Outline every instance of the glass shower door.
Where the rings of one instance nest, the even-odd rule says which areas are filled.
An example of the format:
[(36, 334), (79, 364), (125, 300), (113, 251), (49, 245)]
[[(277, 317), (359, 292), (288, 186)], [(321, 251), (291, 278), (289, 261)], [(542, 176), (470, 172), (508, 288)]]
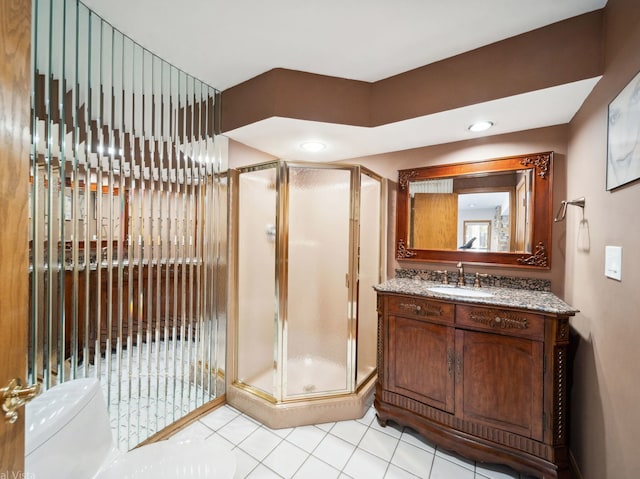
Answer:
[(352, 332), (353, 318), (349, 282), (352, 241), (352, 168), (320, 167), (291, 165), (288, 171), (288, 271), (286, 311), (283, 327), (283, 342), (285, 346), (282, 371), (284, 399), (349, 392), (353, 387), (352, 360), (353, 336)]
[(377, 319), (376, 296), (373, 286), (381, 282), (381, 207), (382, 185), (380, 178), (372, 176), (365, 171), (361, 171), (360, 176), (359, 240), (358, 289), (357, 306), (358, 310), (357, 357), (356, 383), (359, 388), (375, 372), (377, 355)]
[(239, 175), (238, 222), (238, 274), (238, 319), (237, 342), (239, 346), (237, 372), (238, 381), (254, 388), (270, 397), (276, 396), (275, 390), (274, 339), (276, 335), (277, 317), (275, 272), (276, 262), (276, 217), (277, 205), (276, 182), (277, 170), (275, 162), (269, 168), (243, 172)]

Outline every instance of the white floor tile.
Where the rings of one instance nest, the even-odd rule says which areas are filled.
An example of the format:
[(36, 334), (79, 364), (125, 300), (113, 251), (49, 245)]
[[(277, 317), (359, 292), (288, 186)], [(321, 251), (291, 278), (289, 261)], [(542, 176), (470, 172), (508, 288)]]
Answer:
[(321, 429), (326, 432), (329, 432), (333, 427), (336, 423), (334, 422), (327, 422), (329, 423), (324, 423), (316, 424), (315, 426)]
[(488, 464), (476, 463), (476, 474), (483, 476), (489, 479), (518, 479), (520, 474), (508, 467), (503, 465), (493, 464)]
[(330, 434), (328, 434), (320, 443), (313, 452), (312, 455), (318, 458), (329, 464), (339, 470), (342, 470), (354, 451), (356, 446), (345, 441)]
[(259, 426), (255, 422), (251, 421), (243, 416), (238, 416), (217, 431), (217, 432), (226, 439), (235, 445), (237, 445), (245, 439), (252, 433), (257, 430)]
[(474, 471), (449, 461), (442, 457), (436, 456), (434, 460), (431, 472), (429, 479), (474, 479)]
[(390, 461), (400, 440), (398, 439), (371, 428), (369, 428), (362, 439), (358, 447), (386, 461)]
[(238, 447), (246, 452), (256, 459), (261, 461), (270, 454), (283, 439), (267, 429), (260, 427), (239, 444)]
[(364, 425), (356, 421), (345, 421), (337, 422), (329, 432), (333, 435), (338, 437), (354, 445), (358, 445), (368, 428)]
[(212, 442), (217, 445), (226, 449), (231, 450), (236, 446), (229, 441), (218, 434), (216, 433), (211, 434), (206, 440), (208, 442)]
[(428, 478), (429, 476), (434, 456), (434, 454), (430, 452), (402, 441), (400, 441), (392, 458), (391, 463), (406, 470), (419, 477), (424, 478)]
[(237, 411), (225, 405), (215, 410), (206, 416), (200, 419), (200, 421), (213, 430), (216, 431), (240, 415)]
[(283, 439), (287, 437), (295, 428), (284, 428), (280, 429), (269, 429), (269, 430)]
[(303, 426), (295, 428), (287, 437), (286, 440), (308, 452), (312, 452), (327, 434), (326, 432), (314, 426)]
[(370, 426), (375, 419), (377, 422), (376, 416), (376, 412), (375, 408), (371, 407), (370, 407), (362, 418), (357, 419), (355, 420), (367, 426)]
[(383, 479), (385, 475), (389, 463), (367, 452), (357, 448), (342, 471), (354, 479)]
[(263, 463), (286, 479), (291, 479), (309, 455), (307, 452), (292, 444), (286, 441), (282, 441), (264, 460)]
[[(391, 422), (384, 428), (377, 422), (375, 409), (371, 406), (361, 419), (276, 430), (272, 430), (230, 406), (225, 405), (175, 434), (169, 441), (183, 440), (191, 438), (217, 442), (232, 451), (237, 461), (235, 479), (526, 479), (507, 466), (475, 463), (449, 451), (437, 448), (414, 431)], [(143, 429), (147, 412), (143, 412), (139, 429)]]
[(372, 422), (370, 427), (374, 429), (394, 437), (400, 438), (402, 434), (403, 429), (404, 428), (392, 422), (388, 422), (386, 427), (384, 427), (379, 424), (377, 420)]
[(237, 448), (232, 451), (236, 458), (236, 472), (233, 479), (245, 479), (250, 473), (259, 463), (259, 462), (245, 452)]
[(436, 451), (436, 458), (441, 457), (460, 466), (464, 467), (471, 470), (475, 470), (475, 462), (471, 460), (465, 458), (455, 453), (438, 448)]
[(390, 464), (384, 477), (384, 479), (421, 479), (416, 476), (405, 470), (394, 465), (395, 464)]
[(209, 428), (202, 423), (197, 421), (184, 428), (169, 438), (170, 441), (179, 441), (187, 439), (204, 439), (212, 435), (215, 432)]
[(335, 479), (339, 477), (340, 471), (334, 468), (320, 460), (312, 456), (310, 456), (301, 467), (295, 475), (293, 479)]
[(409, 428), (405, 428), (400, 439), (406, 442), (415, 446), (426, 450), (430, 452), (435, 453), (436, 447), (429, 442), (421, 436), (415, 431)]
[(247, 479), (281, 479), (281, 476), (271, 470), (267, 467), (260, 463), (247, 477), (246, 475)]

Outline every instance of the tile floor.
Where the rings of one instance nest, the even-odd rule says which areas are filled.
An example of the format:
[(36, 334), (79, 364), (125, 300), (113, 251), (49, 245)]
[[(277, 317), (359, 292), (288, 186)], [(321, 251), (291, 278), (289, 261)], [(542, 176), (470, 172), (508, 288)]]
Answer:
[(183, 440), (189, 438), (204, 438), (224, 445), (234, 452), (237, 460), (236, 479), (291, 479), (416, 479), (531, 479), (504, 466), (480, 464), (458, 457), (435, 447), (417, 436), (411, 429), (397, 427), (392, 423), (385, 428), (379, 426), (372, 406), (362, 419), (276, 430), (270, 429), (228, 405), (224, 405), (176, 434), (168, 440)]

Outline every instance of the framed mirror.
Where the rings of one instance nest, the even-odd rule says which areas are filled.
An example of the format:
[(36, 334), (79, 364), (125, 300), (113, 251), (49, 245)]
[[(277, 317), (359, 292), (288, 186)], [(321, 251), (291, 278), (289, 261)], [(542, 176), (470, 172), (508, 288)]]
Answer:
[(440, 165), (399, 171), (397, 199), (396, 260), (481, 263), (527, 268), (549, 269), (551, 265), (552, 184), (553, 152), (539, 153), (460, 164)]

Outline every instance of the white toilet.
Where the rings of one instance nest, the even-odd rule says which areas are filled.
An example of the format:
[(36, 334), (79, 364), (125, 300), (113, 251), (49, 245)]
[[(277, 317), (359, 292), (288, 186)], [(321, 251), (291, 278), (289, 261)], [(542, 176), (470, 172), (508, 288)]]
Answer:
[(116, 448), (111, 431), (106, 404), (97, 379), (79, 379), (60, 384), (48, 390), (26, 405), (25, 477), (56, 479), (167, 479), (207, 478), (232, 479), (235, 473), (235, 455), (230, 451), (205, 440), (161, 441), (123, 453)]

